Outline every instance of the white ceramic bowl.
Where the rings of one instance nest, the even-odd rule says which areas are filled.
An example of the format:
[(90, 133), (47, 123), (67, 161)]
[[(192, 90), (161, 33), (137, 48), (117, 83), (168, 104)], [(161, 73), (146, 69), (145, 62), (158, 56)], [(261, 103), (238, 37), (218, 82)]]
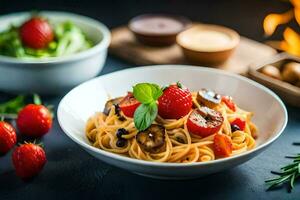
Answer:
[[(213, 173), (236, 166), (254, 157), (260, 153), (280, 136), (286, 125), (288, 117), (286, 109), (284, 105), (277, 95), (265, 87), (255, 82), (241, 76), (215, 69), (189, 66), (179, 65), (167, 65), (163, 66), (153, 66), (133, 68), (116, 72), (99, 77), (82, 84), (71, 91), (63, 98), (59, 105), (57, 114), (59, 123), (64, 132), (75, 142), (81, 147), (95, 157), (105, 162), (120, 168), (142, 175), (152, 177), (170, 179), (180, 179), (195, 178)], [(198, 90), (202, 88), (210, 88), (221, 94), (226, 94), (234, 97), (236, 103), (242, 108), (255, 113), (253, 120), (259, 129), (259, 134), (256, 148), (242, 154), (227, 158), (207, 162), (187, 164), (175, 163), (158, 163), (139, 160), (121, 156), (101, 150), (91, 146), (85, 136), (84, 130), (87, 119), (97, 111), (102, 111), (109, 94), (113, 97), (117, 97), (125, 94), (135, 84), (139, 82), (153, 82), (161, 85), (165, 85), (176, 81), (180, 81), (192, 91)]]
[[(74, 14), (63, 12), (46, 11), (39, 13), (54, 23), (61, 22), (69, 20), (81, 28), (84, 32), (96, 45), (89, 49), (72, 55), (67, 56), (42, 59), (36, 59), (32, 60), (24, 59), (19, 59), (0, 55), (0, 90), (16, 93), (22, 92), (29, 93), (36, 92), (42, 94), (56, 94), (70, 89), (78, 84), (96, 76), (102, 70), (107, 54), (107, 49), (110, 42), (110, 33), (107, 27), (101, 23), (90, 18)], [(0, 31), (6, 30), (11, 24), (20, 24), (25, 20), (29, 18), (30, 13), (26, 12), (23, 12), (0, 16)]]

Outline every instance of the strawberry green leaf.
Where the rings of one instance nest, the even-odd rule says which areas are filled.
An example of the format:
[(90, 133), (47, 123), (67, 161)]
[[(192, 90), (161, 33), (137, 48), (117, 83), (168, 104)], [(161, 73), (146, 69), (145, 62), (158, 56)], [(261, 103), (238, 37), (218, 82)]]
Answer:
[(33, 103), (37, 105), (41, 105), (42, 103), (40, 96), (37, 94), (33, 94)]
[(176, 85), (180, 88), (182, 89), (183, 87), (183, 85), (178, 81), (177, 81)]
[(152, 92), (152, 96), (155, 101), (163, 94), (163, 92), (159, 85), (155, 84), (151, 84), (152, 88), (151, 86)]

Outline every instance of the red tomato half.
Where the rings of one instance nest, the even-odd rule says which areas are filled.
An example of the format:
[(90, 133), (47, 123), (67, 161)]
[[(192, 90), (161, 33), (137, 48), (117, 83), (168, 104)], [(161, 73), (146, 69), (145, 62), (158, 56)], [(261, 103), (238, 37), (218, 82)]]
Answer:
[(20, 29), (20, 36), (22, 40), (23, 43), (27, 46), (35, 49), (46, 48), (49, 43), (54, 40), (54, 33), (51, 26), (50, 25), (47, 20), (43, 19), (39, 17), (34, 17), (29, 20), (22, 25)]
[(231, 126), (235, 125), (239, 127), (239, 129), (243, 131), (245, 128), (246, 122), (243, 120), (239, 118), (236, 118), (232, 123), (231, 121)]
[(206, 137), (215, 133), (218, 132), (222, 125), (224, 119), (223, 118), (220, 112), (211, 109), (207, 107), (202, 107), (199, 109), (197, 109), (192, 112), (189, 117), (187, 121), (187, 127), (189, 131), (190, 132), (194, 134), (198, 135), (202, 137)]
[(229, 136), (222, 134), (216, 134), (214, 138), (214, 152), (216, 156), (221, 157), (229, 157), (232, 153), (233, 146), (232, 143), (231, 138)]
[(235, 112), (236, 110), (236, 105), (233, 101), (231, 97), (227, 96), (223, 96), (222, 98), (222, 102), (224, 102), (228, 108)]
[(121, 109), (125, 116), (132, 118), (133, 118), (135, 110), (136, 110), (141, 103), (134, 98), (133, 93), (129, 92), (128, 92), (127, 96), (124, 97), (121, 101), (119, 105)]

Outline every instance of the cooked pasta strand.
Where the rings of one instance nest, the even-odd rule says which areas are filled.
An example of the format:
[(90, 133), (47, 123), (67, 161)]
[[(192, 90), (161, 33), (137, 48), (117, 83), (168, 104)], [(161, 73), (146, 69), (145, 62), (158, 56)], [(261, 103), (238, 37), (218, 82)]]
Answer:
[[(135, 128), (133, 119), (124, 116), (124, 120), (120, 120), (116, 113), (115, 106), (111, 106), (109, 113), (106, 116), (104, 113), (98, 112), (87, 121), (86, 128), (86, 136), (93, 146), (110, 152), (137, 159), (158, 162), (176, 162), (183, 163), (204, 162), (217, 159), (213, 147), (215, 134), (202, 138), (199, 136), (189, 133), (186, 123), (189, 115), (187, 115), (177, 120), (162, 119), (159, 115), (156, 119), (154, 123), (159, 124), (164, 126), (166, 131), (165, 144), (163, 149), (159, 152), (152, 153), (144, 151), (139, 145), (136, 139), (136, 135), (138, 134), (138, 130)], [(237, 108), (235, 112), (231, 110), (223, 102), (214, 108), (222, 114), (224, 121), (220, 130), (217, 134), (225, 134), (231, 138), (233, 149), (232, 155), (240, 154), (241, 153), (254, 148), (256, 144), (255, 139), (257, 136), (258, 129), (251, 120), (253, 113)], [(124, 147), (119, 147), (115, 144), (118, 139), (116, 135), (116, 131), (121, 128), (128, 130), (128, 134), (121, 136), (128, 141)], [(245, 129), (232, 132), (230, 123), (237, 118), (243, 119), (246, 122)], [(193, 102), (195, 107), (201, 107), (195, 99), (195, 93), (193, 93)]]

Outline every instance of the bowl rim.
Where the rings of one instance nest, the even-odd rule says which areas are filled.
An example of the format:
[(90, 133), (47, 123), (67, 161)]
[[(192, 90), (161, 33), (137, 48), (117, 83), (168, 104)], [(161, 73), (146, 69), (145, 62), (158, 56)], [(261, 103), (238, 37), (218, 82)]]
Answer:
[[(210, 24), (195, 23), (189, 28), (179, 33), (176, 38), (176, 42), (180, 47), (196, 53), (217, 53), (221, 52), (230, 51), (236, 48), (238, 45), (240, 41), (240, 35), (234, 30), (230, 28), (224, 26), (212, 24)], [(185, 37), (186, 34), (194, 29), (198, 29), (196, 28), (200, 28), (208, 30), (216, 30), (216, 31), (224, 33), (228, 35), (232, 38), (229, 44), (225, 47), (213, 50), (207, 50), (199, 49), (192, 47), (187, 46), (187, 45), (182, 42), (182, 38)]]
[[(59, 124), (63, 131), (69, 138), (82, 147), (94, 153), (100, 154), (111, 159), (115, 159), (122, 162), (126, 162), (132, 164), (136, 164), (150, 167), (175, 168), (198, 166), (205, 166), (212, 165), (224, 162), (227, 162), (245, 157), (253, 153), (258, 152), (262, 150), (274, 142), (282, 133), (286, 127), (288, 120), (288, 115), (287, 110), (284, 104), (280, 98), (272, 91), (266, 87), (252, 80), (237, 74), (218, 69), (203, 67), (188, 65), (157, 65), (137, 67), (125, 69), (106, 74), (92, 79), (81, 84), (74, 88), (65, 95), (60, 102), (58, 106), (57, 112), (57, 116)], [(128, 157), (123, 156), (100, 149), (92, 146), (75, 137), (64, 128), (61, 117), (62, 107), (67, 96), (75, 91), (79, 87), (107, 76), (111, 76), (115, 74), (122, 73), (125, 71), (146, 70), (150, 69), (153, 70), (158, 70), (163, 68), (172, 70), (177, 69), (182, 69), (184, 66), (185, 70), (197, 69), (201, 71), (208, 71), (224, 75), (233, 77), (246, 82), (257, 87), (272, 96), (280, 105), (284, 112), (284, 122), (281, 127), (277, 134), (273, 136), (270, 140), (251, 150), (229, 157), (206, 162), (184, 163), (173, 163), (157, 162), (140, 160)]]
[[(15, 64), (33, 64), (29, 66), (35, 66), (35, 64), (53, 63), (62, 62), (71, 62), (86, 58), (104, 49), (108, 48), (111, 40), (111, 34), (107, 26), (99, 21), (89, 17), (69, 12), (59, 11), (52, 11), (44, 10), (38, 13), (41, 15), (52, 16), (64, 16), (70, 18), (70, 20), (75, 19), (73, 18), (80, 20), (84, 23), (94, 27), (100, 31), (103, 36), (102, 40), (97, 43), (92, 47), (86, 50), (69, 55), (65, 56), (45, 58), (41, 59), (39, 58), (29, 59), (25, 59), (6, 56), (0, 54), (0, 62), (4, 63)], [(14, 17), (25, 17), (31, 14), (29, 13), (31, 12), (26, 11), (22, 12), (18, 12), (2, 15), (0, 15), (0, 20), (8, 19)], [(14, 66), (19, 66), (17, 65), (11, 65)]]

